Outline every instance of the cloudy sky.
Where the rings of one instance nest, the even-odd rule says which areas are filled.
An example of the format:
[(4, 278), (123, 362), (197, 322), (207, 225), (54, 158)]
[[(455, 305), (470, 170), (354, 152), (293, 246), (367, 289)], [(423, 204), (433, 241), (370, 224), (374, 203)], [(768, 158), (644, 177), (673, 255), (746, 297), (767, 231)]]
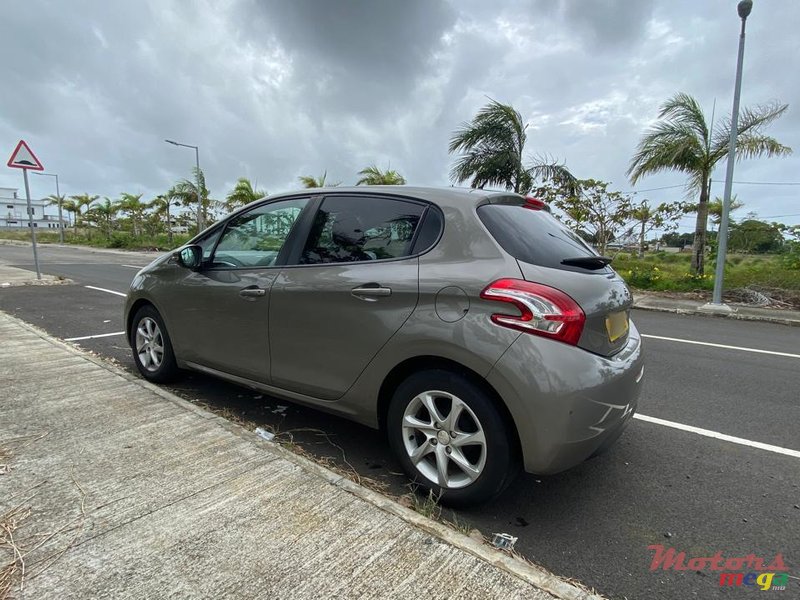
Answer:
[[(297, 188), (298, 175), (327, 173), (332, 180), (354, 183), (357, 171), (371, 163), (399, 170), (412, 185), (447, 185), (451, 160), (446, 149), (451, 132), (491, 98), (513, 104), (529, 122), (529, 153), (557, 156), (579, 177), (609, 180), (618, 191), (641, 190), (638, 197), (659, 201), (682, 198), (682, 188), (650, 190), (685, 183), (679, 173), (648, 177), (633, 189), (624, 174), (636, 142), (665, 99), (679, 90), (695, 95), (710, 114), (715, 102), (718, 118), (730, 113), (739, 27), (735, 0), (449, 0), (221, 0), (155, 0), (134, 2), (31, 0), (4, 4), (0, 26), (0, 150), (9, 155), (18, 139), (25, 138), (49, 171), (59, 173), (64, 194), (90, 193), (113, 197), (124, 191), (155, 195), (191, 172), (193, 151), (166, 145), (164, 137), (201, 146), (201, 162), (214, 197), (223, 198), (239, 176), (249, 177), (271, 193)], [(740, 162), (734, 179), (745, 182), (800, 182), (800, 76), (794, 65), (800, 52), (800, 3), (795, 0), (756, 0), (748, 26), (742, 103), (751, 104), (778, 100), (791, 104), (788, 112), (769, 132), (798, 152), (789, 157)], [(800, 186), (738, 184), (734, 190), (747, 206), (736, 217), (753, 210), (762, 218), (800, 224)], [(0, 186), (23, 187), (20, 172), (1, 168)], [(50, 178), (32, 178), (34, 196), (52, 194)], [(724, 163), (714, 177), (724, 179)]]

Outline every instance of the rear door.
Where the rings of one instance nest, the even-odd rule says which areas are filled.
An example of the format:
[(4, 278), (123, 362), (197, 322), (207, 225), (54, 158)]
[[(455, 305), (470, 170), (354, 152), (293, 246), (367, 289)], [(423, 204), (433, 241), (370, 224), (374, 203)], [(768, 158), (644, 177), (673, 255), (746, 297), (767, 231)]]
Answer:
[(478, 215), (489, 231), (506, 252), (516, 258), (525, 279), (557, 288), (572, 297), (582, 308), (586, 316), (586, 322), (578, 345), (589, 351), (606, 356), (613, 355), (624, 347), (628, 340), (629, 315), (632, 304), (632, 296), (626, 284), (608, 264), (609, 260), (601, 257), (581, 238), (536, 204), (523, 202), (520, 198), (514, 197), (478, 207)]
[(423, 202), (364, 194), (343, 193), (324, 197), (313, 220), (306, 243), (298, 248), (291, 265), (283, 268), (272, 288), (270, 314), (271, 377), (273, 385), (326, 400), (338, 399), (347, 391), (370, 361), (413, 312), (418, 299), (418, 258), (410, 256), (421, 218), (427, 207)]

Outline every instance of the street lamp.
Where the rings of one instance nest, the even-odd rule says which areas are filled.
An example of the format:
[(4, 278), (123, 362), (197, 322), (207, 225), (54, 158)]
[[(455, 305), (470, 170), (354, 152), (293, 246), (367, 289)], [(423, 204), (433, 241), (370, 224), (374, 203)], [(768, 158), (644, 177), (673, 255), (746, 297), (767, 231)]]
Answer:
[(195, 150), (196, 158), (196, 188), (198, 205), (197, 214), (197, 224), (198, 234), (204, 228), (204, 224), (202, 212), (201, 185), (201, 176), (199, 160), (199, 150), (198, 146), (181, 143), (172, 140), (166, 139), (165, 142), (177, 146), (192, 148)]
[(38, 172), (34, 171), (33, 174), (37, 175), (46, 176), (51, 176), (55, 178), (58, 211), (59, 225), (59, 233), (60, 243), (64, 245), (64, 232), (62, 210), (62, 198), (60, 194), (58, 176), (57, 174)]
[(741, 22), (741, 29), (739, 43), (734, 95), (730, 131), (729, 147), (723, 201), (723, 207), (718, 235), (718, 245), (714, 288), (710, 310), (729, 312), (730, 308), (722, 304), (722, 299), (725, 258), (727, 251), (729, 216), (735, 160), (736, 144), (738, 129), (738, 117), (740, 100), (745, 39), (746, 18), (750, 15), (753, 5), (752, 0), (741, 0), (738, 4), (737, 9)]

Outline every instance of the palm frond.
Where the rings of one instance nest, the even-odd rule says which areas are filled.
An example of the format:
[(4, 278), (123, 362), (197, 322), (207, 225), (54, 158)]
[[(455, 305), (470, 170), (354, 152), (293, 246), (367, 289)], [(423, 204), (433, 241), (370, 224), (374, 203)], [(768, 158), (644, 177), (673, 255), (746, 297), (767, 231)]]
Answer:
[(358, 173), (361, 177), (356, 183), (357, 186), (362, 185), (404, 185), (406, 182), (405, 178), (396, 171), (388, 169), (384, 172), (376, 165), (371, 165), (364, 168)]
[(792, 153), (792, 149), (780, 143), (775, 139), (770, 136), (760, 134), (747, 133), (737, 136), (736, 157), (737, 161), (742, 159), (762, 157), (785, 156)]
[(664, 171), (676, 170), (691, 174), (703, 169), (707, 158), (705, 144), (691, 124), (687, 124), (674, 120), (666, 120), (658, 122), (646, 131), (639, 143), (629, 165), (627, 172), (632, 184), (636, 184), (644, 176)]
[[(791, 148), (782, 145), (771, 138), (761, 135), (762, 129), (772, 123), (786, 112), (788, 105), (774, 102), (768, 104), (746, 107), (741, 110), (737, 124), (737, 153), (743, 139), (747, 140), (751, 148), (759, 147), (762, 149), (757, 153), (742, 157), (744, 158), (763, 156), (779, 156), (791, 153)], [(715, 164), (728, 154), (731, 128), (731, 121), (729, 116), (715, 128), (711, 145), (711, 157)], [(753, 140), (760, 138), (769, 139), (771, 143), (761, 144), (753, 144)], [(771, 148), (774, 152), (763, 152)]]
[(699, 139), (703, 141), (705, 147), (709, 137), (709, 131), (702, 108), (699, 103), (693, 96), (681, 92), (666, 101), (660, 109), (659, 118), (663, 120), (672, 121), (679, 123), (691, 129)]

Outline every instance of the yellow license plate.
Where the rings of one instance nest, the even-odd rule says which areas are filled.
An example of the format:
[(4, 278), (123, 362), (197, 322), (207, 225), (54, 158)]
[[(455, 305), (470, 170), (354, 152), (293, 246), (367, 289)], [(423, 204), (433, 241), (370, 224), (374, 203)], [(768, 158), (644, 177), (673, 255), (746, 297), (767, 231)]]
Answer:
[(606, 317), (605, 322), (609, 340), (613, 343), (627, 334), (629, 328), (629, 324), (627, 312), (622, 312), (612, 313)]

